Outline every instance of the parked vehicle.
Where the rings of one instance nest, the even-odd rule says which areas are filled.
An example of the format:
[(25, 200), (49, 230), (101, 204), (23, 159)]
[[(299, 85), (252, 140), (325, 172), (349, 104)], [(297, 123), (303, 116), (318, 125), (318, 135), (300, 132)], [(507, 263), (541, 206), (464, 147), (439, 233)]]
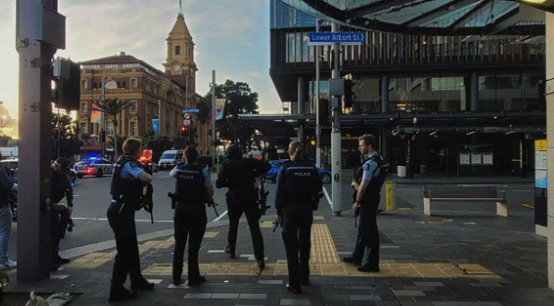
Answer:
[(82, 178), (87, 175), (93, 175), (97, 177), (101, 177), (105, 174), (112, 174), (114, 169), (114, 163), (108, 159), (96, 157), (91, 157), (87, 159), (79, 161), (75, 164), (74, 169), (76, 172), (78, 178)]
[(182, 160), (183, 150), (167, 150), (165, 151), (164, 151), (158, 163), (158, 168), (161, 170), (167, 169), (171, 169), (176, 165), (179, 160)]

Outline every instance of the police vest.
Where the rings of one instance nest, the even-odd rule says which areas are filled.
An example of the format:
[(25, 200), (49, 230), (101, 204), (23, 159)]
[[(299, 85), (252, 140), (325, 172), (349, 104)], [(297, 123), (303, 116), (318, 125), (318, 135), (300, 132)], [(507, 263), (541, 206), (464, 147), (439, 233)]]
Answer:
[(139, 200), (143, 195), (144, 187), (144, 183), (138, 179), (125, 179), (121, 178), (121, 172), (125, 164), (129, 163), (133, 163), (132, 166), (142, 168), (141, 164), (135, 158), (129, 157), (125, 157), (116, 162), (115, 167), (112, 178), (110, 194), (111, 194), (113, 199), (132, 200)]
[[(367, 201), (373, 195), (377, 195), (379, 194), (384, 183), (386, 178), (386, 175), (389, 169), (389, 164), (384, 158), (384, 157), (377, 153), (376, 153), (363, 164), (367, 164), (371, 161), (377, 162), (377, 168), (376, 168), (365, 192), (363, 197), (363, 201)], [(363, 178), (363, 166), (359, 167), (356, 173), (356, 180), (360, 186)], [(376, 171), (377, 175), (375, 176)]]
[(207, 199), (206, 198), (205, 178), (203, 174), (204, 165), (197, 164), (193, 165), (186, 164), (181, 162), (176, 167), (176, 181), (175, 192), (178, 202), (184, 204), (204, 204)]
[(318, 189), (318, 184), (320, 181), (318, 170), (311, 162), (304, 160), (298, 160), (285, 163), (282, 172), (285, 178), (285, 187), (292, 201), (296, 203), (301, 203), (307, 201), (313, 201), (317, 198), (319, 190)]

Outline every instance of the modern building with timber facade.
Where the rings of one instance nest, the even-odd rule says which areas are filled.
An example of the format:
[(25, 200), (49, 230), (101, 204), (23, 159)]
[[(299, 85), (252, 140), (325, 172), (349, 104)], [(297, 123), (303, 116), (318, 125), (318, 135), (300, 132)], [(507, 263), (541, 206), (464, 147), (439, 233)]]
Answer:
[[(167, 56), (163, 65), (166, 71), (162, 71), (132, 55), (122, 52), (118, 55), (81, 62), (81, 95), (80, 108), (78, 116), (79, 129), (82, 134), (97, 136), (102, 128), (98, 120), (99, 113), (94, 113), (94, 103), (101, 99), (103, 81), (106, 100), (114, 98), (131, 101), (133, 105), (118, 115), (117, 135), (131, 137), (142, 137), (146, 133), (153, 130), (152, 119), (160, 119), (159, 128), (159, 135), (168, 136), (170, 140), (179, 135), (179, 127), (183, 121), (183, 109), (195, 108), (199, 97), (195, 90), (197, 68), (194, 57), (194, 42), (182, 14), (179, 14), (175, 23), (167, 38)], [(208, 151), (210, 146), (209, 130), (210, 122), (200, 125), (195, 119), (195, 114), (191, 114), (194, 139), (189, 140), (198, 145), (198, 150), (204, 153)], [(106, 118), (107, 136), (114, 136), (114, 129), (113, 118)], [(96, 142), (92, 141), (95, 146), (97, 151), (101, 146)], [(83, 148), (88, 152), (92, 148)]]
[[(410, 165), (414, 173), (441, 173), (455, 175), (496, 175), (503, 174), (526, 175), (527, 169), (531, 173), (534, 163), (533, 140), (546, 138), (545, 99), (544, 95), (545, 69), (544, 22), (517, 22), (512, 26), (505, 26), (511, 17), (541, 19), (533, 9), (519, 7), (518, 3), (502, 1), (493, 8), (483, 6), (479, 1), (471, 1), (469, 6), (451, 8), (451, 14), (438, 13), (435, 21), (430, 14), (398, 14), (399, 24), (416, 23), (420, 26), (436, 26), (436, 35), (398, 34), (375, 31), (364, 31), (367, 40), (360, 46), (341, 46), (341, 76), (352, 79), (355, 104), (351, 109), (345, 109), (341, 119), (343, 142), (343, 158), (347, 166), (359, 161), (353, 152), (357, 149), (357, 136), (367, 132), (379, 137), (380, 149), (394, 165)], [(308, 45), (308, 33), (315, 32), (316, 18), (288, 5), (292, 0), (271, 0), (271, 49), (270, 75), (288, 114), (281, 118), (274, 116), (271, 129), (262, 129), (267, 136), (286, 142), (287, 138), (277, 133), (286, 130), (290, 132), (293, 125), (305, 125), (304, 141), (315, 136), (315, 47)], [(331, 76), (330, 46), (321, 46), (320, 51), (320, 98), (328, 98), (327, 81)], [(329, 137), (330, 129), (328, 125), (323, 130), (322, 148), (330, 145)], [(453, 31), (460, 35), (441, 36), (442, 28)], [(320, 31), (331, 32), (330, 23), (322, 22)], [(343, 26), (340, 31), (361, 31)], [(479, 35), (494, 30), (497, 36)], [(276, 129), (275, 125), (287, 126), (289, 129)], [(495, 23), (489, 22), (492, 14)]]

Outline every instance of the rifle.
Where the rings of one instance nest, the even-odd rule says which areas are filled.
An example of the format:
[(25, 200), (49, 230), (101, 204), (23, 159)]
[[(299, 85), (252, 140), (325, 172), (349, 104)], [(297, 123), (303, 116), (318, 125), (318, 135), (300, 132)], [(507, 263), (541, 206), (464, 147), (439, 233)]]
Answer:
[(177, 200), (176, 202), (176, 197), (174, 193), (168, 192), (167, 195), (171, 200), (171, 209), (175, 209), (176, 204)]
[(265, 191), (264, 182), (265, 184), (265, 178), (263, 175), (261, 178), (260, 176), (260, 181), (259, 196), (258, 203), (260, 206), (262, 216), (263, 215), (265, 215), (267, 209), (271, 207), (270, 205), (267, 205), (267, 196), (269, 195), (269, 191)]
[(216, 203), (215, 202), (213, 199), (207, 203), (208, 208), (209, 207), (212, 207), (217, 217), (219, 217), (219, 213), (218, 212), (216, 206), (220, 205)]
[(151, 220), (151, 224), (154, 224), (153, 209), (153, 196), (152, 198), (153, 192), (153, 188), (152, 184), (148, 184), (147, 186), (146, 193), (141, 202), (141, 208), (144, 208), (149, 214), (150, 212)]

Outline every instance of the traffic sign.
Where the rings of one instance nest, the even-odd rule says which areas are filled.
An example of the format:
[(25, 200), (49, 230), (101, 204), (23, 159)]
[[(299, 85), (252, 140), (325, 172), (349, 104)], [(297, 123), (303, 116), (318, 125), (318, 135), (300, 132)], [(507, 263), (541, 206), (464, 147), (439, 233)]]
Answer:
[(187, 109), (183, 109), (182, 112), (183, 113), (198, 113), (199, 111), (199, 109), (195, 108), (185, 108)]
[(344, 45), (359, 45), (365, 41), (365, 34), (362, 32), (342, 32), (344, 33), (336, 32), (313, 32), (309, 34), (309, 38), (308, 45), (329, 45), (335, 43), (340, 43)]
[(186, 120), (190, 120), (191, 117), (189, 113), (185, 113), (184, 115), (184, 119)]
[(187, 125), (187, 126), (191, 124), (191, 120), (190, 119), (187, 119), (183, 120), (183, 125)]

